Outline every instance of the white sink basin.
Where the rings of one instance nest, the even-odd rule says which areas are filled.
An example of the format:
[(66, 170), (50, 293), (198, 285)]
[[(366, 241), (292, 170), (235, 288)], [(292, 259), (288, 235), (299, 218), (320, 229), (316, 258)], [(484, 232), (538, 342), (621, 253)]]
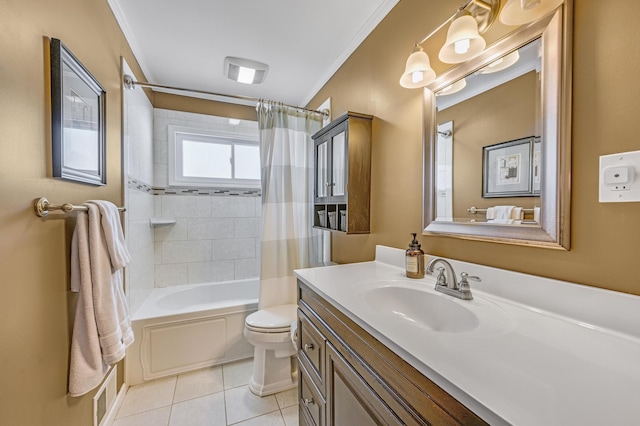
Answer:
[(479, 326), (480, 322), (476, 314), (451, 297), (447, 295), (410, 288), (390, 285), (370, 289), (364, 293), (364, 302), (380, 314), (385, 316), (397, 318), (407, 321), (408, 324), (433, 331), (452, 333), (471, 331)]

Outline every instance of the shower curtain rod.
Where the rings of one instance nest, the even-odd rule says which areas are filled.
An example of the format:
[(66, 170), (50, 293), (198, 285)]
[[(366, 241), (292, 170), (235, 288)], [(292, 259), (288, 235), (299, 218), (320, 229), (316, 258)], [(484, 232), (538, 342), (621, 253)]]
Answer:
[[(124, 85), (126, 89), (134, 89), (136, 85), (143, 87), (158, 88), (195, 93), (230, 98), (255, 102), (261, 102), (261, 99), (239, 95), (231, 95), (213, 92), (194, 89), (189, 89), (157, 84), (134, 81), (130, 75), (126, 74), (123, 77)], [(299, 110), (319, 114), (325, 117), (329, 117), (329, 111), (325, 109), (321, 111), (309, 109), (297, 106), (282, 103), (282, 105)]]

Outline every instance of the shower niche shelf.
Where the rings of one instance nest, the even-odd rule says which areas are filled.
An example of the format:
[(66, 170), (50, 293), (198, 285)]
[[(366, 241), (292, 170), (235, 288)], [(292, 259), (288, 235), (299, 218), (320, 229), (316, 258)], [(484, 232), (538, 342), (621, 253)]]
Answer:
[(314, 205), (313, 228), (355, 234), (370, 233), (370, 189), (372, 116), (353, 112), (347, 112), (313, 135), (314, 145)]
[(150, 226), (153, 227), (157, 227), (164, 226), (173, 225), (176, 223), (176, 219), (160, 218), (151, 218), (150, 221)]

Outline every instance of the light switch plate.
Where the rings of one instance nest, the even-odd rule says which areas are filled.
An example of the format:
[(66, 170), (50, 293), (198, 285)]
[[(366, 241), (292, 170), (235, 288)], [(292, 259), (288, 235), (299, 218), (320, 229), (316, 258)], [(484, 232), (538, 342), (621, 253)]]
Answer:
[(629, 152), (600, 156), (599, 181), (599, 202), (640, 202), (640, 151)]

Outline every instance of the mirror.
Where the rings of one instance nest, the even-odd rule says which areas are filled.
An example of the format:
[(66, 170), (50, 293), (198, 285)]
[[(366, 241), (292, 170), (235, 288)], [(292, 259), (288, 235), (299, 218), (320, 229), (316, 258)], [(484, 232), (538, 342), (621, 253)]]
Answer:
[(571, 2), (567, 0), (558, 10), (548, 17), (517, 29), (495, 43), (480, 55), (443, 73), (424, 92), (424, 155), (423, 234), (563, 249), (569, 249), (570, 155), (571, 20)]

